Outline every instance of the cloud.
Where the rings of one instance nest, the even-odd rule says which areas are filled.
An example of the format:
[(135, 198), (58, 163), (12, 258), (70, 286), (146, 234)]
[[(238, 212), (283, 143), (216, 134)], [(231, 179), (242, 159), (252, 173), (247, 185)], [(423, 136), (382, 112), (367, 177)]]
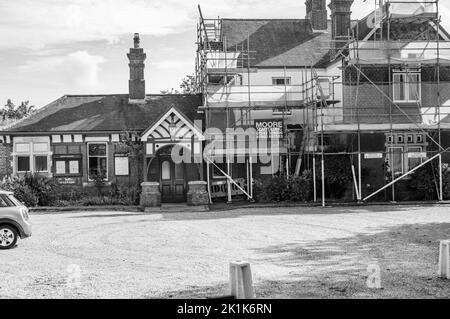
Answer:
[(92, 55), (85, 51), (77, 51), (64, 56), (39, 57), (35, 59), (27, 61), (24, 65), (17, 67), (18, 71), (25, 74), (36, 73), (49, 74), (56, 73), (60, 76), (62, 76), (66, 83), (82, 88), (94, 88), (99, 86), (98, 76), (100, 69), (100, 65), (106, 61), (102, 56)]
[[(305, 8), (304, 1), (282, 0), (230, 0), (226, 1), (220, 0), (104, 0), (100, 1), (90, 0), (15, 0), (13, 1), (0, 1), (0, 14), (2, 18), (0, 22), (0, 47), (25, 47), (35, 49), (41, 49), (48, 45), (88, 41), (106, 40), (110, 43), (116, 43), (121, 35), (136, 32), (144, 34), (160, 36), (185, 32), (190, 30), (195, 34), (195, 26), (198, 20), (197, 2), (201, 5), (205, 18), (212, 18), (217, 16), (235, 18), (305, 18)], [(356, 0), (353, 6), (354, 17), (360, 17), (371, 11), (374, 7), (361, 0)]]

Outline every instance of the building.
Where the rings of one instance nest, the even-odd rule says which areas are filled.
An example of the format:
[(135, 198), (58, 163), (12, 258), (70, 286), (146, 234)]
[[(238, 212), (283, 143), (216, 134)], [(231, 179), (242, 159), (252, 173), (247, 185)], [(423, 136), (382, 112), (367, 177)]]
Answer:
[[(377, 9), (366, 17), (352, 24), (349, 38), (341, 54), (343, 75), (343, 107), (339, 118), (319, 115), (322, 126), (318, 128), (319, 134), (323, 134), (325, 158), (333, 161), (333, 152), (345, 152), (356, 170), (355, 195), (358, 199), (397, 200), (409, 200), (416, 199), (417, 194), (412, 194), (407, 185), (413, 171), (423, 164), (435, 169), (434, 177), (435, 185), (435, 199), (443, 199), (442, 171), (447, 169), (450, 158), (450, 137), (449, 80), (450, 36), (440, 25), (438, 1), (411, 1), (402, 3), (397, 1), (376, 1)], [(340, 8), (350, 13), (350, 7), (353, 1), (340, 1), (347, 5)]]
[[(23, 120), (1, 133), (1, 150), (2, 156), (1, 175), (19, 175), (29, 172), (38, 172), (42, 175), (54, 178), (57, 183), (73, 189), (90, 187), (94, 186), (96, 180), (103, 179), (105, 184), (137, 185), (146, 180), (159, 180), (161, 171), (164, 200), (185, 201), (187, 183), (192, 180), (202, 180), (203, 173), (202, 164), (174, 164), (171, 160), (167, 148), (176, 143), (180, 143), (190, 150), (201, 150), (201, 117), (196, 110), (202, 104), (201, 95), (177, 95), (145, 94), (144, 70), (146, 55), (140, 46), (139, 35), (135, 34), (133, 47), (128, 54), (130, 71), (129, 94), (103, 95), (66, 95), (42, 108), (33, 116)], [(194, 125), (199, 120), (199, 129)]]
[[(150, 190), (143, 192), (158, 197), (150, 203), (158, 205), (160, 195), (163, 202), (185, 202), (188, 198), (189, 183), (199, 181), (206, 185), (207, 201), (223, 198), (231, 202), (234, 195), (253, 199), (253, 179), (279, 174), (298, 175), (305, 170), (313, 170), (315, 201), (321, 195), (323, 204), (332, 195), (326, 185), (328, 167), (343, 159), (352, 181), (344, 191), (354, 200), (393, 200), (407, 198), (401, 184), (415, 168), (429, 163), (443, 170), (450, 161), (450, 154), (446, 150), (450, 143), (448, 97), (450, 36), (439, 24), (438, 1), (396, 2), (376, 0), (377, 9), (359, 22), (351, 19), (352, 0), (331, 0), (327, 10), (326, 0), (306, 0), (306, 19), (205, 19), (201, 11), (197, 31), (196, 83), (199, 90), (197, 95), (149, 95), (145, 93), (144, 64), (146, 57), (136, 33), (133, 46), (128, 54), (130, 70), (129, 94), (118, 95), (65, 96), (0, 134), (1, 175), (19, 175), (29, 171), (51, 176), (59, 183), (68, 187), (91, 187), (100, 179), (107, 183), (135, 184), (146, 182)], [(443, 198), (442, 174), (436, 177), (436, 193), (439, 200)]]

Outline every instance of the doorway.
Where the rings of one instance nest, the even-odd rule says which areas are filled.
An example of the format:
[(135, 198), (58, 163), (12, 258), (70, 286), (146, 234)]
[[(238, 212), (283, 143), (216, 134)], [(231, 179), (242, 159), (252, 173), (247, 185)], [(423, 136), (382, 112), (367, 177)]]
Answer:
[(160, 161), (160, 175), (161, 195), (163, 203), (178, 203), (186, 201), (186, 192), (185, 163), (180, 163), (178, 164), (173, 162), (170, 156), (161, 156)]

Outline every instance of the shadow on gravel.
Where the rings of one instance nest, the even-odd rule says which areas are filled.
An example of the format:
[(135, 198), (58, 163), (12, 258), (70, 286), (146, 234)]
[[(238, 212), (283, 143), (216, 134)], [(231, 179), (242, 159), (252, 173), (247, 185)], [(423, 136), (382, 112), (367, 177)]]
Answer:
[(146, 215), (143, 213), (128, 213), (124, 214), (103, 214), (85, 215), (71, 216), (67, 218), (72, 218), (76, 219), (83, 218), (102, 218), (121, 217), (139, 216)]
[(247, 216), (270, 216), (293, 215), (325, 215), (348, 214), (359, 214), (379, 212), (390, 212), (392, 213), (423, 209), (423, 206), (416, 205), (418, 206), (371, 206), (349, 207), (328, 207), (324, 208), (320, 207), (276, 207), (252, 208), (248, 207), (225, 211), (221, 210), (213, 210), (205, 212), (181, 212), (161, 213), (164, 220), (207, 220), (222, 219), (237, 218)]
[[(260, 257), (250, 261), (253, 265), (268, 264), (292, 268), (289, 278), (284, 277), (277, 280), (269, 280), (255, 281), (255, 290), (258, 298), (448, 298), (450, 294), (450, 281), (439, 278), (437, 272), (439, 240), (450, 239), (450, 222), (442, 224), (417, 224), (395, 227), (380, 233), (369, 235), (359, 235), (343, 239), (333, 239), (308, 243), (292, 243), (285, 245), (268, 246), (262, 249), (256, 249)], [(208, 298), (228, 294), (228, 285), (224, 283), (209, 287), (196, 287), (168, 293), (157, 297), (166, 298)], [(381, 289), (372, 289), (367, 286), (368, 265), (376, 265), (380, 267)], [(259, 274), (255, 273), (257, 266), (253, 266), (253, 278), (257, 278)]]

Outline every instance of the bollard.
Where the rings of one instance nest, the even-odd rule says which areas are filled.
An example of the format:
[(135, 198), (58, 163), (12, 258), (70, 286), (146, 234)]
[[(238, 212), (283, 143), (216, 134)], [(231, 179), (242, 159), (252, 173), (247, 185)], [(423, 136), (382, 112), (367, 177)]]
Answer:
[(439, 260), (439, 273), (440, 277), (448, 279), (450, 279), (450, 240), (440, 241)]
[(239, 299), (251, 299), (255, 298), (255, 296), (252, 279), (252, 275), (250, 265), (248, 262), (239, 261), (230, 263), (230, 284), (231, 294), (234, 298)]

